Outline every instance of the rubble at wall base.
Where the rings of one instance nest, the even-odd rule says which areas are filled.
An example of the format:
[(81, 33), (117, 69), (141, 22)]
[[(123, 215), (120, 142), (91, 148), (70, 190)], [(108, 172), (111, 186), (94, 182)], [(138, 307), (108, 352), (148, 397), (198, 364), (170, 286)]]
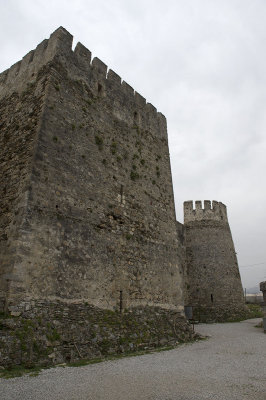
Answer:
[(216, 305), (212, 307), (211, 306), (201, 307), (197, 306), (193, 307), (193, 316), (194, 320), (201, 322), (232, 322), (247, 319), (252, 317), (249, 310), (245, 305), (241, 306), (242, 305), (237, 305), (233, 306), (229, 304), (224, 306), (220, 305), (218, 306)]
[(47, 366), (62, 363), (69, 363), (84, 359), (104, 358), (105, 356), (158, 348), (158, 347), (173, 346), (179, 343), (191, 341), (198, 336), (192, 332), (191, 327), (183, 315), (178, 312), (155, 307), (138, 307), (121, 312), (105, 310), (86, 304), (68, 304), (57, 302), (40, 301), (32, 305), (26, 306), (27, 310), (18, 315), (2, 315), (0, 322), (0, 340), (1, 344), (0, 365), (6, 367), (18, 365), (31, 366)]

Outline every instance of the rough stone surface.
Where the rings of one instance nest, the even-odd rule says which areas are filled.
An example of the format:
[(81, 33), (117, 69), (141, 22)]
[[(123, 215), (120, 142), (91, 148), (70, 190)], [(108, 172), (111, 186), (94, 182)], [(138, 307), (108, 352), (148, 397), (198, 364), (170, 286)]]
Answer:
[(179, 343), (190, 341), (197, 337), (192, 331), (187, 321), (179, 312), (150, 307), (139, 307), (124, 311), (123, 313), (100, 309), (90, 305), (82, 304), (67, 304), (60, 302), (39, 301), (31, 304), (25, 304), (27, 311), (23, 311), (19, 315), (0, 318), (0, 366), (5, 367), (20, 365), (28, 367), (35, 365), (43, 366), (86, 359), (102, 358), (107, 355), (127, 353), (142, 350), (152, 349), (164, 346), (174, 346)]
[[(195, 210), (186, 202), (184, 226), (176, 221), (165, 117), (113, 71), (95, 56), (91, 62), (91, 52), (80, 43), (72, 50), (72, 35), (61, 27), (8, 70), (0, 74), (0, 181), (0, 312), (4, 312), (1, 331), (1, 358), (3, 365), (25, 363), (53, 363), (76, 358), (90, 358), (107, 353), (139, 348), (141, 344), (152, 347), (171, 343), (176, 340), (189, 340), (193, 336), (183, 317), (184, 300), (217, 320), (243, 315), (244, 310), (239, 273), (225, 207), (221, 203), (207, 202), (204, 210), (197, 201)], [(131, 339), (124, 347), (118, 340)], [(132, 328), (123, 328), (123, 320)]]
[(66, 299), (70, 301), (86, 301), (96, 306), (111, 309), (119, 308), (122, 299), (122, 307), (148, 305), (183, 311), (182, 278), (176, 255), (177, 239), (173, 193), (165, 117), (159, 113), (117, 75), (95, 57), (90, 65), (91, 56), (89, 51), (79, 43), (72, 52), (72, 37), (64, 28), (60, 28), (50, 37), (9, 70), (0, 75), (0, 94), (2, 117), (1, 175), (4, 183), (2, 187), (0, 228), (1, 232), (1, 298), (6, 308), (10, 310), (25, 300), (51, 299)]
[(243, 318), (248, 313), (244, 303), (244, 297), (235, 250), (227, 217), (226, 206), (219, 202), (213, 201), (211, 206), (211, 201), (204, 201), (204, 207), (203, 209), (201, 201), (196, 201), (196, 208), (193, 210), (193, 201), (184, 202), (184, 217), (186, 260), (185, 287), (187, 292), (186, 300), (190, 305), (194, 306), (194, 318), (202, 321), (207, 320), (223, 321), (228, 319)]
[[(178, 242), (165, 117), (116, 74), (97, 58), (91, 59), (91, 52), (79, 43), (72, 52), (72, 36), (63, 28), (59, 28), (19, 62), (0, 75), (0, 104), (1, 120), (0, 153), (1, 194), (0, 201), (0, 310), (13, 318), (3, 318), (1, 329), (1, 361), (3, 365), (58, 362), (78, 358), (88, 358), (121, 351), (135, 350), (141, 346), (154, 347), (193, 336), (183, 316), (182, 269), (177, 253)], [(113, 322), (108, 325), (108, 309)], [(123, 321), (130, 326), (135, 322), (136, 326), (124, 328)], [(123, 310), (122, 317), (113, 317)], [(83, 309), (86, 302), (90, 311)], [(132, 313), (126, 314), (125, 309), (130, 309)]]
[(260, 290), (262, 291), (263, 295), (263, 303), (261, 305), (263, 312), (263, 326), (265, 334), (266, 332), (266, 281), (264, 281), (260, 283)]

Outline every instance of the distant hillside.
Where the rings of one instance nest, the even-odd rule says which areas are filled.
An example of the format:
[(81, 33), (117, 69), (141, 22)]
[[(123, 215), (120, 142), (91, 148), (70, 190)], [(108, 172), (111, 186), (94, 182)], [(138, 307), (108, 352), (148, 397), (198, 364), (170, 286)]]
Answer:
[(247, 288), (246, 291), (247, 294), (252, 294), (261, 293), (260, 291), (259, 284), (255, 286), (250, 288)]

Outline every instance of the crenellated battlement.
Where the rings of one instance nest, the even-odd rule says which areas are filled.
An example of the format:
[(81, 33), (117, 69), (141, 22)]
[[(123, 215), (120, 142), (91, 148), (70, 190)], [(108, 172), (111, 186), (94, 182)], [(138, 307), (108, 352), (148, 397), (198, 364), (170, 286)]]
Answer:
[[(154, 106), (149, 103), (126, 82), (97, 57), (92, 58), (91, 52), (79, 42), (72, 51), (73, 36), (64, 28), (60, 27), (46, 39), (39, 44), (36, 49), (31, 51), (18, 62), (5, 71), (0, 74), (0, 99), (14, 92), (22, 92), (30, 84), (35, 81), (37, 73), (42, 67), (50, 62), (55, 58), (59, 58), (62, 63), (71, 74), (71, 78), (83, 81), (88, 84), (93, 93), (98, 97), (100, 89), (102, 96), (117, 100), (120, 104), (122, 110), (118, 109), (117, 117), (123, 120), (130, 118), (130, 123), (145, 127), (152, 125), (157, 131), (166, 132), (166, 119)], [(129, 110), (133, 111), (131, 117), (125, 110)]]
[(184, 224), (192, 221), (211, 220), (228, 222), (226, 206), (221, 202), (206, 200), (204, 200), (204, 207), (202, 207), (202, 201), (195, 201), (195, 209), (193, 206), (193, 201), (184, 201)]

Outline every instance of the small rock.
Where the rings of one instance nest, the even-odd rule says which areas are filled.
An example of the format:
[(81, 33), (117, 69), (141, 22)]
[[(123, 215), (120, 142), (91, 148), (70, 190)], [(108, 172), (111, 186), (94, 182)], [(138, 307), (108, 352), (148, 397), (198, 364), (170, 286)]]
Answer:
[(19, 311), (11, 311), (11, 316), (17, 317), (21, 315), (21, 312)]

